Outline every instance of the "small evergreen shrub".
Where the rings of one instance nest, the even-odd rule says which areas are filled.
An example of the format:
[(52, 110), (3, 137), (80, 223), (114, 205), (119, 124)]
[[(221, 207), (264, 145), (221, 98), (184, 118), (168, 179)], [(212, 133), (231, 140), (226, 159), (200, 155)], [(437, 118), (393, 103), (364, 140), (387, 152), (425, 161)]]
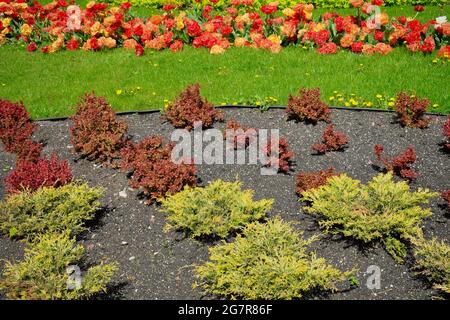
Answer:
[(450, 210), (450, 189), (445, 191), (441, 193), (441, 195), (444, 200), (445, 201), (446, 201), (448, 207)]
[(329, 291), (335, 291), (337, 283), (343, 281), (352, 274), (352, 271), (343, 273), (327, 263), (325, 259), (317, 257), (314, 252), (307, 253), (308, 246), (317, 238), (303, 240), (301, 232), (294, 230), (291, 225), (276, 217), (265, 224), (255, 222), (247, 225), (243, 231), (243, 235), (238, 235), (232, 243), (225, 243), (209, 248), (210, 260), (195, 269), (199, 282), (194, 285), (203, 287), (207, 293), (233, 299), (297, 299), (308, 293), (318, 290)]
[(130, 186), (137, 189), (141, 189), (148, 199), (146, 204), (150, 204), (157, 200), (166, 196), (181, 191), (185, 185), (194, 186), (197, 182), (195, 165), (191, 163), (182, 162), (178, 164), (174, 163), (171, 158), (171, 153), (173, 148), (173, 144), (165, 144), (163, 138), (159, 136), (151, 136), (136, 144), (129, 142), (127, 146), (121, 151), (122, 159), (120, 166), (122, 170), (130, 172), (130, 178), (129, 182)]
[(450, 114), (447, 118), (447, 120), (444, 125), (443, 128), (443, 134), (445, 139), (443, 145), (445, 150), (449, 152), (450, 152)]
[(223, 113), (220, 111), (215, 109), (211, 103), (210, 103), (200, 95), (200, 86), (197, 82), (197, 84), (190, 85), (179, 95), (177, 99), (164, 110), (163, 117), (170, 122), (177, 128), (185, 128), (189, 130), (194, 129), (194, 122), (201, 122), (202, 128), (208, 128), (216, 121), (223, 121)]
[(7, 100), (0, 100), (0, 139), (4, 145), (5, 151), (11, 153), (16, 154), (18, 160), (35, 161), (40, 155), (43, 147), (40, 143), (32, 141), (31, 137), (37, 125), (31, 121), (29, 114), (22, 102), (14, 103)]
[(365, 243), (370, 243), (376, 241), (381, 241), (388, 252), (392, 255), (394, 259), (400, 262), (405, 258), (407, 251), (406, 243), (421, 233), (421, 224), (423, 219), (431, 215), (431, 210), (421, 208), (420, 204), (427, 203), (430, 198), (436, 197), (438, 193), (433, 193), (426, 189), (419, 188), (417, 192), (410, 192), (408, 184), (404, 181), (395, 183), (391, 173), (376, 175), (367, 185), (363, 185), (357, 180), (351, 178), (344, 174), (329, 178), (326, 185), (303, 192), (301, 200), (310, 202), (312, 206), (304, 208), (308, 214), (321, 214), (323, 218), (318, 224), (327, 233), (340, 234), (346, 237), (351, 237)]
[(301, 94), (298, 96), (294, 96), (290, 95), (288, 101), (288, 105), (286, 110), (289, 119), (293, 119), (299, 121), (304, 121), (309, 122), (316, 123), (320, 121), (330, 122), (330, 110), (328, 105), (321, 100), (320, 95), (320, 89), (318, 88), (313, 89), (301, 88), (299, 92)]
[(253, 190), (241, 190), (241, 182), (225, 182), (221, 180), (217, 180), (204, 187), (197, 187), (195, 188), (185, 187), (184, 190), (172, 195), (161, 201), (162, 207), (161, 211), (167, 214), (167, 223), (166, 230), (174, 229), (178, 230), (182, 230), (192, 237), (219, 236), (217, 237), (226, 238), (233, 232), (238, 231), (245, 227), (248, 223), (258, 220), (264, 217), (266, 212), (270, 210), (273, 203), (273, 199), (265, 199), (258, 201), (253, 200)]
[(95, 214), (100, 208), (99, 198), (103, 195), (103, 190), (99, 188), (91, 188), (86, 184), (69, 183), (59, 188), (47, 187), (41, 188), (34, 192), (26, 191), (12, 195), (0, 203), (0, 232), (8, 235), (12, 238), (19, 238), (31, 241), (39, 235), (48, 232), (62, 232), (66, 230), (72, 235), (76, 235), (85, 230), (85, 222), (94, 218)]
[(270, 167), (278, 167), (278, 172), (286, 173), (290, 170), (292, 159), (295, 154), (291, 151), (286, 139), (282, 137), (278, 141), (278, 150), (276, 150), (276, 140), (270, 140), (263, 148), (263, 152), (267, 159), (261, 159), (263, 166)]
[(72, 175), (71, 170), (67, 161), (59, 161), (58, 156), (54, 153), (49, 159), (45, 158), (39, 158), (36, 162), (20, 160), (16, 163), (15, 169), (7, 176), (5, 180), (9, 193), (17, 193), (25, 190), (34, 191), (43, 186), (50, 187), (59, 187), (69, 183), (72, 179)]
[(7, 299), (40, 300), (59, 300), (86, 299), (101, 292), (106, 292), (108, 284), (111, 278), (117, 270), (116, 264), (100, 264), (89, 268), (81, 273), (81, 286), (77, 288), (75, 282), (73, 290), (68, 284), (72, 284), (68, 270), (69, 266), (79, 264), (84, 254), (84, 249), (82, 245), (77, 245), (75, 239), (71, 237), (66, 233), (58, 234), (51, 233), (40, 236), (25, 249), (25, 256), (23, 261), (15, 264), (7, 261), (3, 274), (3, 279), (0, 279), (0, 288), (6, 295)]
[(409, 95), (405, 92), (400, 92), (397, 96), (395, 103), (394, 108), (397, 114), (397, 117), (400, 123), (404, 126), (423, 129), (428, 127), (429, 123), (432, 120), (428, 117), (424, 117), (424, 113), (425, 113), (429, 104), (429, 99), (421, 99), (413, 95)]
[[(226, 130), (224, 134), (224, 139), (232, 139), (228, 142), (233, 146), (234, 149), (243, 149), (245, 148), (256, 139), (257, 135), (256, 129), (252, 128), (243, 128), (236, 120), (232, 119), (227, 122), (226, 126)], [(229, 135), (227, 138), (227, 133)]]
[(335, 131), (334, 128), (334, 124), (328, 125), (323, 134), (322, 142), (318, 142), (313, 145), (312, 149), (318, 153), (321, 154), (331, 151), (337, 151), (342, 150), (348, 143), (349, 139), (343, 132)]
[(450, 295), (450, 246), (444, 242), (436, 239), (426, 240), (420, 237), (414, 243), (415, 269), (419, 271), (419, 273), (427, 278), (436, 288), (441, 290)]
[(71, 135), (71, 143), (73, 144), (75, 151), (79, 152), (88, 159), (94, 161), (102, 163), (110, 163), (119, 156), (120, 149), (125, 145), (128, 126), (126, 122), (117, 119), (114, 111), (105, 98), (95, 96), (92, 92), (81, 98), (76, 108), (76, 114), (70, 119), (74, 122), (70, 129)]
[(378, 144), (374, 148), (374, 152), (378, 160), (383, 163), (387, 171), (392, 172), (398, 176), (409, 180), (413, 180), (417, 178), (418, 173), (410, 167), (416, 162), (416, 155), (415, 150), (411, 147), (409, 147), (404, 151), (400, 154), (392, 158), (384, 157), (382, 155), (384, 149), (382, 145)]
[(327, 169), (314, 172), (301, 172), (297, 175), (296, 180), (296, 192), (299, 196), (304, 192), (311, 189), (317, 188), (327, 183), (328, 178), (339, 175), (335, 171), (335, 167), (330, 167)]
[(31, 122), (29, 114), (22, 102), (16, 103), (0, 99), (0, 139), (3, 143), (7, 152), (15, 153), (25, 141), (30, 139), (36, 127), (35, 123)]

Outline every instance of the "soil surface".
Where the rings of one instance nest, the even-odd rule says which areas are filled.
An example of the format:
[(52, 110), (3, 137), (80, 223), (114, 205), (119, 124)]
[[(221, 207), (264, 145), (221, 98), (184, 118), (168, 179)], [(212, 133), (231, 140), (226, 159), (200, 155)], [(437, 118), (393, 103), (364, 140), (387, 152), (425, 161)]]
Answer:
[[(301, 171), (315, 171), (333, 166), (340, 172), (345, 172), (354, 178), (366, 182), (378, 173), (377, 164), (373, 151), (374, 144), (379, 143), (384, 146), (386, 155), (396, 155), (411, 144), (417, 152), (417, 161), (414, 167), (419, 173), (417, 180), (410, 184), (412, 188), (426, 187), (439, 192), (450, 188), (450, 156), (441, 151), (442, 129), (445, 117), (433, 116), (431, 126), (425, 130), (405, 128), (394, 122), (392, 113), (333, 110), (332, 117), (336, 130), (345, 132), (351, 138), (348, 147), (342, 152), (333, 152), (322, 155), (314, 155), (310, 146), (320, 139), (326, 123), (312, 125), (287, 121), (284, 110), (274, 109), (261, 113), (258, 109), (235, 108), (224, 110), (227, 120), (233, 118), (246, 127), (280, 130), (280, 135), (286, 138), (295, 155), (295, 163), (291, 173), (266, 176), (260, 174), (260, 165), (197, 165), (200, 186), (218, 178), (232, 182), (238, 177), (243, 183), (243, 188), (255, 189), (255, 199), (274, 198), (275, 202), (269, 216), (280, 215), (284, 220), (297, 222), (296, 227), (304, 231), (304, 236), (321, 235), (320, 239), (311, 246), (317, 253), (342, 270), (358, 268), (359, 287), (353, 288), (343, 286), (339, 292), (308, 297), (312, 299), (430, 299), (438, 294), (426, 282), (411, 271), (411, 263), (397, 264), (381, 246), (363, 247), (345, 238), (324, 236), (317, 226), (317, 218), (303, 213), (302, 206), (295, 192), (295, 175)], [(138, 191), (129, 189), (126, 174), (115, 169), (101, 167), (78, 156), (72, 150), (69, 134), (70, 121), (40, 122), (34, 138), (46, 142), (45, 155), (55, 152), (61, 157), (69, 160), (75, 178), (89, 182), (91, 186), (101, 186), (107, 188), (102, 202), (105, 208), (98, 220), (79, 240), (86, 248), (86, 264), (96, 263), (102, 260), (119, 262), (119, 270), (114, 279), (110, 294), (100, 298), (111, 299), (206, 299), (215, 298), (203, 294), (201, 290), (191, 288), (194, 281), (193, 266), (208, 259), (208, 247), (216, 243), (200, 242), (186, 238), (179, 232), (164, 233), (165, 218), (157, 205), (146, 206), (138, 196)], [(129, 133), (134, 141), (138, 141), (149, 135), (162, 135), (169, 139), (173, 129), (170, 124), (162, 121), (158, 113), (120, 116), (129, 122)], [(448, 221), (450, 214), (441, 198), (430, 202), (433, 215), (424, 222), (424, 229), (427, 237), (434, 236), (449, 242)], [(20, 260), (23, 254), (23, 244), (0, 235), (0, 273), (4, 263), (3, 259), (15, 261)], [(381, 268), (381, 289), (368, 289), (366, 269), (373, 264)], [(0, 180), (4, 179), (14, 164), (14, 157), (0, 150)], [(4, 198), (4, 187), (3, 182), (0, 186), (0, 198)], [(224, 129), (226, 123), (216, 123), (215, 128)]]

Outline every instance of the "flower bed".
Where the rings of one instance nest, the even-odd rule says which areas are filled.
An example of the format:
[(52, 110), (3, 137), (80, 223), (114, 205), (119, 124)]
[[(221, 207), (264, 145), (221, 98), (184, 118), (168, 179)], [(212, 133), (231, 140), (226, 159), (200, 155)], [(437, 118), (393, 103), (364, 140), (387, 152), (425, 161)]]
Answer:
[[(156, 50), (169, 49), (175, 52), (183, 49), (183, 45), (191, 45), (196, 48), (207, 48), (213, 54), (221, 54), (231, 46), (240, 47), (246, 46), (278, 52), (284, 47), (293, 45), (314, 48), (321, 54), (332, 54), (342, 50), (371, 55), (376, 53), (384, 55), (389, 53), (393, 47), (405, 46), (410, 51), (428, 54), (439, 49), (438, 56), (448, 58), (450, 54), (449, 38), (450, 25), (444, 16), (423, 24), (416, 19), (408, 19), (404, 17), (390, 17), (385, 13), (379, 11), (379, 7), (363, 1), (353, 1), (352, 5), (356, 8), (354, 16), (340, 16), (334, 13), (326, 13), (313, 21), (313, 4), (300, 4), (280, 10), (277, 3), (273, 3), (263, 6), (259, 9), (238, 5), (216, 10), (210, 5), (187, 11), (177, 11), (174, 6), (165, 6), (163, 14), (142, 18), (133, 17), (129, 11), (131, 5), (123, 2), (120, 6), (109, 8), (108, 4), (91, 2), (87, 4), (86, 8), (70, 5), (64, 0), (55, 1), (43, 6), (36, 2), (30, 6), (23, 0), (0, 2), (0, 44), (15, 42), (26, 44), (27, 50), (32, 52), (38, 49), (46, 53), (52, 53), (63, 49), (96, 51), (118, 47), (134, 50), (137, 56), (144, 54), (144, 48)], [(373, 0), (374, 5), (383, 1)]]

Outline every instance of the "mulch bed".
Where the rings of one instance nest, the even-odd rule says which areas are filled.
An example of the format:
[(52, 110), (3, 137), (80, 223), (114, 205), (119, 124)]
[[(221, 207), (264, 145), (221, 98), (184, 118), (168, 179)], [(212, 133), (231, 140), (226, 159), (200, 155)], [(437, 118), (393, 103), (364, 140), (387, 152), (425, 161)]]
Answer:
[[(270, 216), (279, 215), (287, 221), (297, 221), (296, 226), (305, 232), (305, 236), (321, 234), (315, 217), (304, 214), (295, 191), (295, 175), (301, 171), (314, 171), (333, 166), (340, 172), (345, 172), (352, 177), (365, 182), (378, 173), (372, 147), (377, 143), (384, 145), (387, 155), (397, 154), (410, 145), (416, 149), (418, 159), (414, 167), (419, 173), (417, 180), (411, 183), (411, 188), (428, 187), (433, 191), (442, 191), (450, 187), (450, 156), (441, 151), (439, 145), (443, 138), (441, 133), (445, 117), (432, 116), (433, 120), (429, 128), (425, 130), (404, 128), (393, 122), (393, 114), (362, 111), (332, 110), (332, 117), (336, 130), (345, 132), (350, 138), (349, 147), (342, 152), (333, 152), (322, 155), (312, 155), (311, 145), (320, 139), (326, 124), (310, 125), (287, 120), (283, 110), (275, 109), (262, 113), (256, 109), (235, 108), (224, 110), (227, 119), (234, 118), (245, 127), (279, 129), (295, 153), (295, 164), (291, 173), (272, 176), (261, 176), (259, 165), (198, 165), (198, 175), (202, 185), (219, 178), (231, 182), (238, 177), (243, 183), (243, 187), (255, 189), (255, 199), (274, 198), (275, 202)], [(34, 138), (46, 142), (45, 153), (57, 152), (60, 157), (69, 160), (75, 178), (87, 181), (92, 186), (102, 186), (107, 189), (102, 202), (106, 209), (93, 225), (80, 239), (87, 251), (86, 265), (105, 259), (119, 262), (119, 270), (114, 279), (111, 292), (102, 299), (209, 299), (198, 289), (192, 289), (193, 277), (193, 266), (208, 259), (208, 247), (215, 244), (187, 239), (179, 232), (163, 233), (165, 220), (157, 205), (146, 206), (138, 196), (138, 192), (128, 188), (126, 175), (118, 170), (101, 167), (78, 157), (70, 146), (69, 121), (41, 121)], [(317, 297), (328, 299), (429, 299), (438, 294), (426, 282), (414, 275), (409, 261), (402, 265), (396, 263), (381, 246), (363, 247), (350, 240), (339, 237), (322, 236), (313, 246), (319, 256), (324, 257), (342, 270), (357, 267), (361, 286), (355, 289), (343, 288), (340, 292)], [(135, 142), (151, 134), (163, 135), (169, 140), (173, 127), (168, 123), (163, 123), (157, 113), (120, 116), (128, 121), (130, 134)], [(431, 201), (433, 216), (425, 221), (424, 229), (427, 237), (434, 236), (449, 242), (448, 221), (450, 214), (441, 198)], [(20, 260), (23, 252), (23, 244), (0, 236), (0, 259)], [(371, 290), (366, 287), (367, 277), (364, 273), (369, 265), (378, 265), (381, 269), (381, 290)], [(4, 152), (0, 152), (0, 179), (4, 179), (14, 164), (14, 157)], [(224, 129), (226, 123), (218, 123), (215, 128)], [(4, 186), (0, 183), (0, 199), (4, 194)], [(126, 191), (127, 197), (119, 196), (120, 191)], [(0, 261), (0, 272), (4, 263)]]

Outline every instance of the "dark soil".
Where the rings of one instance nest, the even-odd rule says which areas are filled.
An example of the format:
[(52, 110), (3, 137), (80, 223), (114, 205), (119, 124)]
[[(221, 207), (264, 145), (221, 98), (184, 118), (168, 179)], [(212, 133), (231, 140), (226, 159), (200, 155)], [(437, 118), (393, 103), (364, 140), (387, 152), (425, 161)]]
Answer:
[[(239, 177), (244, 187), (254, 189), (256, 198), (274, 198), (275, 202), (270, 216), (279, 215), (285, 220), (298, 222), (297, 227), (305, 231), (304, 236), (318, 234), (322, 236), (313, 246), (318, 255), (327, 259), (341, 270), (357, 267), (360, 287), (353, 289), (344, 286), (340, 292), (310, 298), (341, 299), (430, 299), (438, 294), (423, 279), (416, 277), (410, 268), (410, 263), (398, 265), (379, 244), (369, 247), (336, 237), (326, 237), (319, 231), (316, 218), (302, 213), (302, 206), (295, 193), (295, 175), (301, 171), (314, 171), (333, 166), (339, 171), (366, 182), (378, 173), (376, 167), (377, 163), (373, 151), (374, 144), (379, 143), (384, 146), (386, 155), (396, 155), (410, 145), (416, 149), (418, 159), (414, 167), (419, 173), (418, 179), (411, 184), (412, 188), (427, 187), (434, 191), (442, 191), (449, 188), (450, 169), (450, 156), (440, 150), (439, 144), (442, 140), (442, 128), (445, 118), (434, 116), (430, 128), (425, 130), (404, 128), (393, 122), (393, 114), (358, 111), (333, 110), (332, 116), (336, 130), (345, 132), (350, 138), (349, 147), (342, 152), (334, 152), (319, 156), (312, 154), (311, 145), (320, 139), (326, 124), (310, 125), (287, 121), (283, 110), (271, 110), (263, 113), (255, 109), (225, 109), (227, 119), (234, 118), (245, 127), (279, 129), (295, 153), (295, 165), (291, 173), (272, 176), (260, 175), (260, 165), (198, 165), (198, 174), (202, 185), (219, 178), (230, 182)], [(93, 186), (102, 186), (107, 189), (102, 203), (106, 208), (94, 226), (82, 236), (80, 241), (86, 248), (87, 256), (86, 263), (94, 263), (101, 260), (118, 261), (120, 268), (114, 279), (111, 293), (101, 298), (114, 299), (207, 299), (199, 289), (191, 289), (194, 281), (193, 266), (206, 260), (208, 256), (208, 247), (214, 244), (187, 239), (177, 232), (163, 233), (164, 218), (157, 205), (146, 206), (135, 191), (128, 188), (126, 174), (114, 169), (104, 168), (82, 159), (71, 150), (68, 121), (53, 122), (40, 122), (34, 139), (46, 141), (45, 154), (57, 152), (59, 156), (69, 160), (75, 177), (88, 182)], [(128, 121), (130, 134), (135, 142), (151, 134), (164, 135), (168, 140), (173, 129), (169, 123), (163, 123), (158, 113), (121, 116)], [(433, 216), (425, 221), (424, 228), (427, 237), (435, 236), (449, 242), (448, 222), (449, 214), (441, 198), (431, 201)], [(17, 260), (22, 256), (23, 244), (0, 236), (0, 259)], [(370, 264), (381, 267), (381, 290), (369, 290), (366, 285), (367, 276), (365, 272)], [(14, 157), (0, 151), (1, 175), (2, 181), (14, 163)], [(4, 186), (0, 184), (0, 197), (4, 196)], [(214, 127), (223, 129), (226, 124), (220, 123)], [(120, 191), (125, 191), (127, 196), (119, 196)]]

